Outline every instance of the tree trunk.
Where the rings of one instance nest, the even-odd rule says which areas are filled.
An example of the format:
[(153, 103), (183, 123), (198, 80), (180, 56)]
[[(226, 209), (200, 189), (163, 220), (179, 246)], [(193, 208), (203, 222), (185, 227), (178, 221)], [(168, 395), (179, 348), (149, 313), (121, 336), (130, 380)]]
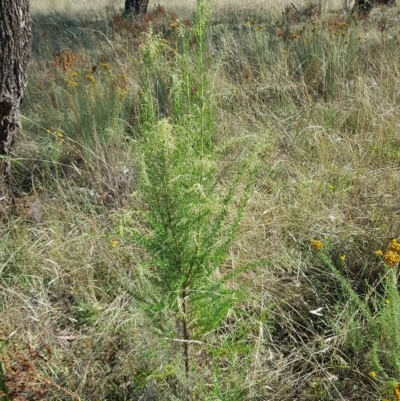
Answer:
[(355, 0), (354, 6), (353, 8), (353, 12), (356, 11), (360, 14), (366, 14), (370, 12), (374, 6), (375, 2), (375, 0)]
[(396, 0), (355, 0), (354, 6), (353, 8), (353, 12), (356, 11), (361, 14), (367, 14), (371, 11), (375, 4), (380, 5), (392, 6), (396, 6)]
[(31, 50), (31, 26), (29, 14), (29, 0), (0, 0), (0, 203), (9, 201), (12, 197), (11, 184), (11, 163), (9, 159), (13, 148), (16, 130), (20, 127), (20, 106), (21, 102), (27, 82), (27, 68)]
[(146, 14), (149, 0), (126, 0), (125, 3), (125, 9), (126, 13), (129, 13), (133, 11), (136, 15), (142, 15)]

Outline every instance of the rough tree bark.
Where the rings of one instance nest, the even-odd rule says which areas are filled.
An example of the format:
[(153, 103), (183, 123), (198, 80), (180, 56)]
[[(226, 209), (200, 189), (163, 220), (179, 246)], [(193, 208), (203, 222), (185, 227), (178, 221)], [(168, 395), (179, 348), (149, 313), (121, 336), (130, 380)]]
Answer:
[(132, 10), (136, 15), (142, 15), (146, 14), (149, 0), (125, 0), (125, 12), (129, 14)]
[(21, 102), (27, 82), (27, 68), (31, 50), (31, 26), (29, 12), (29, 0), (0, 0), (0, 203), (9, 201), (12, 197), (11, 184), (11, 164), (9, 158), (13, 148), (15, 138), (15, 134), (20, 125), (20, 106)]

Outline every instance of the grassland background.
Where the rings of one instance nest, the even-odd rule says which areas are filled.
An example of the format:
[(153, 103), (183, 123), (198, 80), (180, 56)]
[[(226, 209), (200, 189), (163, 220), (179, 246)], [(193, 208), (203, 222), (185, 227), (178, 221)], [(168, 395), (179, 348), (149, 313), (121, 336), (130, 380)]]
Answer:
[[(44, 0), (46, 1), (32, 0), (31, 5), (32, 14), (38, 12), (46, 14), (55, 12), (62, 13), (92, 12), (103, 13), (107, 7), (119, 9), (124, 8), (124, 1), (114, 2), (115, 1), (103, 0), (94, 2), (89, 0), (80, 1), (70, 0), (57, 1), (53, 0)], [(214, 6), (224, 8), (228, 7), (243, 8), (253, 8), (275, 12), (291, 2), (287, 0), (280, 1), (278, 5), (275, 1), (250, 0), (243, 4), (243, 2), (231, 0), (214, 1)], [(196, 5), (196, 0), (184, 1), (173, 0), (168, 2), (168, 9), (172, 10), (181, 9), (186, 9), (193, 10)], [(334, 0), (325, 2), (327, 7), (335, 9), (341, 8), (342, 4), (340, 0)], [(149, 6), (150, 9), (160, 2), (150, 1)], [(300, 7), (304, 5), (305, 1), (299, 1), (295, 3)]]
[[(0, 350), (8, 386), (14, 389), (14, 400), (49, 399), (80, 400), (187, 400), (190, 386), (192, 400), (400, 400), (400, 332), (397, 263), (390, 265), (385, 251), (392, 238), (400, 238), (400, 69), (399, 8), (376, 8), (367, 18), (353, 18), (344, 12), (340, 2), (324, 2), (320, 11), (314, 2), (295, 2), (298, 13), (283, 2), (215, 2), (207, 45), (210, 58), (209, 75), (218, 108), (216, 119), (216, 144), (229, 144), (230, 151), (221, 165), (259, 142), (264, 143), (260, 167), (235, 241), (216, 277), (251, 265), (228, 283), (239, 297), (219, 327), (198, 340), (192, 350), (193, 366), (191, 384), (186, 381), (179, 339), (172, 311), (163, 311), (164, 332), (151, 320), (132, 294), (149, 295), (157, 291), (149, 279), (146, 263), (147, 255), (130, 236), (130, 230), (141, 226), (132, 211), (143, 203), (138, 186), (139, 109), (143, 93), (143, 55), (140, 50), (150, 21), (171, 47), (155, 73), (153, 95), (160, 104), (160, 117), (169, 117), (170, 64), (177, 36), (175, 22), (189, 19), (195, 3), (169, 2), (165, 10), (154, 11), (154, 2), (149, 4), (150, 18), (141, 22), (124, 19), (120, 16), (123, 5), (110, 2), (68, 2), (32, 1), (33, 25), (33, 50), (27, 92), (23, 105), (22, 132), (15, 155), (15, 186), (20, 190), (15, 211), (0, 227), (0, 287), (1, 305)], [(373, 253), (382, 248), (383, 259)], [(397, 258), (396, 242), (391, 249)]]

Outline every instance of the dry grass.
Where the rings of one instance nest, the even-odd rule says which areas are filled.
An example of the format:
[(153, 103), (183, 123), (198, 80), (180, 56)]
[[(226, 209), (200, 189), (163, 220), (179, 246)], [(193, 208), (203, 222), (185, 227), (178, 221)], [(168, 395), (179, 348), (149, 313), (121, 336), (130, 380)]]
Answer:
[[(375, 9), (368, 18), (352, 22), (339, 10), (341, 2), (325, 3), (320, 15), (312, 15), (314, 9), (296, 3), (299, 13), (273, 1), (274, 12), (261, 0), (244, 6), (242, 2), (217, 2), (208, 45), (213, 62), (209, 70), (219, 108), (217, 116), (217, 142), (231, 144), (232, 156), (259, 140), (265, 143), (258, 172), (240, 229), (226, 263), (217, 272), (222, 275), (248, 265), (252, 266), (229, 283), (241, 296), (220, 327), (193, 345), (193, 400), (373, 400), (385, 398), (393, 401), (393, 390), (400, 378), (396, 369), (394, 338), (386, 339), (382, 311), (389, 296), (385, 291), (386, 269), (373, 252), (399, 236), (400, 90), (398, 9)], [(151, 23), (172, 45), (178, 33), (172, 25), (178, 17), (184, 21), (188, 14), (177, 0), (169, 3), (166, 13), (161, 7), (141, 21), (126, 21), (104, 9), (112, 2), (69, 2), (32, 1), (33, 14), (66, 13), (72, 18), (62, 24), (37, 17), (34, 34), (37, 39), (29, 72), (30, 80), (23, 111), (24, 131), (17, 150), (16, 181), (21, 193), (15, 212), (0, 228), (0, 352), (7, 371), (6, 382), (15, 400), (51, 399), (78, 400), (187, 400), (187, 384), (174, 322), (167, 309), (158, 327), (131, 294), (147, 295), (155, 291), (144, 267), (147, 256), (127, 233), (139, 224), (133, 213), (132, 196), (137, 201), (137, 143), (141, 137), (138, 108), (141, 96), (141, 34)], [(168, 70), (161, 70), (154, 86), (161, 105), (159, 115), (169, 115)], [(329, 263), (311, 250), (309, 239), (322, 240)], [(382, 326), (374, 332), (356, 297)], [(384, 351), (370, 352), (376, 343)], [(334, 269), (339, 269), (343, 281), (338, 280)], [(258, 6), (269, 12), (258, 13)]]
[[(105, 8), (110, 7), (121, 9), (124, 7), (124, 0), (120, 0), (118, 4), (109, 0), (101, 0), (95, 2), (88, 0), (83, 0), (78, 2), (74, 0), (65, 0), (61, 1), (51, 0), (31, 0), (31, 9), (33, 14), (40, 13), (44, 14), (55, 13), (63, 13), (72, 14), (85, 12), (89, 13), (93, 12), (99, 15), (103, 15)], [(284, 0), (278, 4), (274, 1), (252, 0), (247, 1), (245, 5), (241, 1), (235, 0), (222, 0), (217, 1), (213, 1), (213, 6), (217, 9), (224, 9), (231, 7), (238, 10), (247, 8), (261, 10), (276, 11), (282, 9), (283, 6), (292, 4), (290, 0)], [(173, 0), (166, 3), (151, 0), (149, 3), (149, 9), (151, 9), (157, 4), (161, 4), (168, 7), (168, 10), (176, 12), (183, 12), (195, 9), (196, 4), (196, 0), (187, 0), (183, 3), (178, 0)], [(331, 9), (339, 9), (342, 5), (340, 0), (334, 0), (327, 5)], [(305, 5), (305, 0), (296, 1), (296, 6), (301, 8)]]

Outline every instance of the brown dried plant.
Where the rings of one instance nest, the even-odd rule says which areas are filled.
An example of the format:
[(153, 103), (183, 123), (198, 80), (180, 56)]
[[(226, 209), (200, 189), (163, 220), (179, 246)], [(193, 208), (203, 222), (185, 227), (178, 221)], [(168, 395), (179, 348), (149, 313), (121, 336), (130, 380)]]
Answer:
[(7, 393), (0, 389), (0, 398), (5, 400), (22, 401), (30, 401), (43, 399), (55, 390), (67, 394), (75, 400), (80, 400), (80, 397), (61, 387), (46, 375), (43, 371), (45, 365), (49, 364), (53, 356), (53, 352), (50, 346), (44, 342), (34, 349), (29, 343), (24, 350), (16, 346), (2, 358), (2, 364), (4, 367), (3, 380)]
[(79, 55), (70, 49), (65, 49), (53, 55), (53, 59), (51, 64), (52, 68), (60, 70), (65, 73), (69, 71), (79, 64), (84, 66), (88, 61), (81, 55)]

